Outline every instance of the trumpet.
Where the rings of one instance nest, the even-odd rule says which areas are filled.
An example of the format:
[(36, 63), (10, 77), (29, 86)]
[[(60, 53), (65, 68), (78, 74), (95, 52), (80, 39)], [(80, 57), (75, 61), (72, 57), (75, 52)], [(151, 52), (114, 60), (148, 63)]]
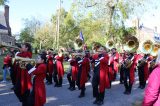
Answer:
[(14, 61), (16, 61), (16, 63), (18, 63), (20, 68), (22, 69), (26, 69), (26, 65), (29, 64), (33, 65), (34, 67), (36, 64), (36, 60), (35, 59), (25, 58), (17, 56), (15, 56)]

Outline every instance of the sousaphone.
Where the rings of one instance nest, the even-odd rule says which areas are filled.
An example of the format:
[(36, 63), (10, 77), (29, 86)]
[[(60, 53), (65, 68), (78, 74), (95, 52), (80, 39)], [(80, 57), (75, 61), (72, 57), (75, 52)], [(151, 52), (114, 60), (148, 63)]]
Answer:
[(124, 50), (130, 52), (136, 52), (136, 50), (137, 50), (139, 46), (139, 42), (137, 38), (135, 36), (130, 35), (126, 36), (127, 37), (123, 40), (125, 40), (124, 46)]
[(158, 51), (160, 48), (160, 44), (155, 43), (154, 45), (153, 43), (153, 48), (151, 52), (151, 55), (155, 57), (156, 56), (158, 55)]
[(143, 42), (142, 41), (140, 48), (141, 52), (145, 54), (150, 54), (152, 52), (153, 48), (153, 42), (151, 40), (147, 40)]
[(115, 45), (114, 44), (113, 40), (108, 40), (106, 43), (106, 47), (107, 49), (111, 49), (114, 48)]

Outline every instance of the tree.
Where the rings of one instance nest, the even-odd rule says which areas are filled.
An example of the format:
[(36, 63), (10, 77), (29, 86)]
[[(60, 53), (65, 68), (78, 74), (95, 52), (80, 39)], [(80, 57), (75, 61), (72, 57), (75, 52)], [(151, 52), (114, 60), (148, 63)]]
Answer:
[(4, 5), (7, 1), (8, 3), (8, 0), (0, 0), (0, 5)]
[(52, 29), (54, 28), (49, 24), (48, 23), (44, 25), (40, 28), (39, 28), (35, 34), (34, 40), (35, 38), (34, 46), (40, 49), (49, 48), (55, 48), (53, 46), (55, 35), (55, 31), (54, 33)]
[[(88, 12), (92, 12), (94, 18), (100, 20), (98, 19), (102, 19), (106, 25), (106, 32), (108, 36), (114, 36), (110, 34), (112, 29), (112, 27), (117, 26), (117, 25), (121, 26), (121, 22), (123, 22), (127, 19), (132, 16), (132, 15), (137, 9), (138, 8), (143, 6), (143, 3), (147, 0), (79, 0), (76, 2), (75, 0), (74, 7), (79, 7), (77, 8), (81, 9), (79, 13), (84, 15), (88, 13)], [(138, 10), (139, 12), (141, 11), (139, 10)]]
[(27, 18), (25, 19), (24, 20), (25, 29), (26, 27), (29, 31), (30, 33), (30, 37), (31, 35), (33, 37), (37, 30), (38, 29), (39, 29), (41, 25), (41, 21), (35, 18), (36, 17), (31, 17), (30, 19)]
[(105, 44), (106, 40), (105, 38), (104, 40), (105, 34), (105, 26), (102, 20), (99, 19), (98, 21), (96, 18), (96, 21), (91, 13), (90, 12), (87, 16), (80, 20), (79, 25), (80, 28), (83, 33), (85, 39), (85, 43), (89, 46), (91, 47), (92, 42), (97, 41), (95, 42), (100, 42), (101, 44)]
[(35, 34), (40, 27), (41, 26), (41, 22), (35, 18), (33, 17), (29, 19), (27, 18), (28, 19), (24, 19), (24, 28), (21, 30), (20, 35), (19, 41), (22, 42), (28, 42), (32, 44), (34, 43), (34, 38)]
[(20, 38), (19, 41), (22, 42), (26, 42), (33, 43), (34, 40), (32, 34), (31, 36), (31, 32), (29, 28), (26, 28), (22, 29), (22, 30), (20, 34)]
[[(76, 22), (72, 15), (73, 14), (69, 11), (70, 12), (65, 11), (62, 7), (61, 9), (60, 16), (60, 32), (59, 36), (60, 40), (59, 41), (60, 46), (67, 47), (69, 46), (69, 42), (72, 41), (76, 40), (75, 39), (75, 37), (77, 37), (79, 33), (80, 29), (79, 31), (79, 27), (80, 26), (76, 25)], [(53, 27), (54, 26), (56, 26), (57, 22), (56, 23), (57, 19), (58, 18), (56, 18), (58, 14), (58, 12), (54, 15), (53, 15), (51, 20), (52, 20)]]

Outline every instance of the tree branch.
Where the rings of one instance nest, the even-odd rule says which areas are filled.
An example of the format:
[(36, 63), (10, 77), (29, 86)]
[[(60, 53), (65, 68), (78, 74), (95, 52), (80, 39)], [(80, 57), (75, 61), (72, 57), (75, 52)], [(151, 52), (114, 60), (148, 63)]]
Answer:
[(86, 5), (85, 8), (89, 8), (97, 5), (99, 3), (95, 3), (91, 5)]

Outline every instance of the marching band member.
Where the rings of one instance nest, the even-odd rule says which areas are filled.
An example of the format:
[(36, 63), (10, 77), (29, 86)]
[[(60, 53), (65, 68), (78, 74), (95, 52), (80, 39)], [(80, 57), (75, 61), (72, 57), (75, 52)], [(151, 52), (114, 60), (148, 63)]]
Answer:
[[(135, 70), (136, 66), (135, 68), (136, 60), (136, 59), (133, 53), (129, 53), (129, 55), (125, 61), (125, 63), (124, 70), (125, 68), (124, 73), (124, 82), (125, 90), (124, 94), (128, 94), (127, 95), (131, 93), (133, 82), (134, 84), (134, 79), (135, 75), (134, 72), (135, 74)], [(129, 83), (128, 81), (129, 78)]]
[(48, 60), (47, 63), (47, 77), (46, 75), (47, 84), (52, 84), (52, 80), (53, 70), (53, 57), (52, 50), (51, 48), (48, 52), (47, 59)]
[(121, 55), (121, 58), (119, 64), (120, 62), (121, 67), (120, 68), (120, 84), (123, 84), (124, 82), (124, 72), (123, 65), (126, 58), (127, 53), (126, 53), (125, 49)]
[[(16, 80), (14, 88), (14, 91), (20, 101), (20, 103), (21, 101), (23, 106), (28, 106), (26, 105), (27, 99), (27, 98), (29, 91), (30, 90), (32, 86), (31, 81), (31, 77), (28, 73), (26, 69), (22, 69), (20, 66), (20, 65), (16, 60), (14, 63), (14, 71), (16, 74), (15, 73), (16, 77)], [(24, 43), (21, 47), (20, 51), (22, 52), (16, 54), (16, 56), (22, 57), (25, 58), (32, 58), (31, 45), (28, 43)]]
[(151, 61), (151, 58), (149, 54), (144, 54), (143, 58), (139, 61), (138, 71), (139, 73), (139, 88), (144, 89), (146, 84), (146, 82), (149, 76), (149, 69), (148, 64), (149, 66), (149, 61)]
[(86, 96), (85, 95), (85, 88), (86, 90), (85, 85), (86, 81), (87, 83), (88, 73), (90, 69), (90, 64), (88, 55), (85, 55), (84, 58), (78, 61), (79, 68), (78, 71), (78, 75), (77, 82), (76, 82), (78, 87), (81, 91), (80, 96), (79, 94), (79, 98)]
[[(63, 55), (63, 51), (64, 50), (60, 49), (57, 56), (55, 56), (56, 62), (56, 69), (54, 71), (54, 75), (53, 75), (55, 83), (55, 87), (62, 87), (63, 78), (64, 74), (63, 60), (64, 59)], [(58, 74), (58, 78), (57, 76)]]
[(150, 74), (151, 74), (155, 66), (156, 60), (158, 58), (154, 57), (153, 58), (151, 62), (150, 60), (149, 66), (149, 70)]
[[(43, 106), (46, 102), (46, 90), (44, 80), (46, 77), (46, 68), (47, 70), (46, 61), (46, 54), (39, 54), (36, 62), (36, 66), (34, 66), (34, 67), (29, 64), (26, 65), (27, 70), (29, 70), (28, 72), (33, 78), (33, 85), (32, 90), (29, 97), (28, 98), (27, 105), (25, 106)], [(32, 67), (34, 68), (31, 68)]]
[(94, 72), (92, 81), (93, 93), (93, 97), (95, 97), (96, 98), (94, 102), (93, 103), (95, 104), (102, 105), (103, 103), (104, 98), (105, 94), (105, 88), (110, 88), (110, 86), (108, 74), (108, 60), (109, 58), (107, 54), (105, 53), (99, 53), (98, 58), (97, 58), (93, 61), (91, 62), (94, 62), (95, 66), (94, 65), (94, 70), (93, 70)]
[[(111, 85), (111, 82), (115, 80), (116, 78), (116, 76), (118, 72), (118, 67), (119, 55), (117, 51), (116, 53), (116, 48), (112, 48), (111, 52), (112, 50), (112, 54), (110, 55), (108, 64), (109, 68), (109, 72), (110, 84)], [(110, 86), (110, 87), (111, 87), (112, 86)]]
[(77, 78), (78, 68), (78, 63), (76, 59), (76, 54), (73, 53), (72, 56), (72, 58), (68, 60), (70, 62), (71, 68), (70, 72), (67, 74), (67, 78), (69, 82), (70, 85), (68, 89), (72, 90), (71, 91), (75, 90), (75, 86)]

